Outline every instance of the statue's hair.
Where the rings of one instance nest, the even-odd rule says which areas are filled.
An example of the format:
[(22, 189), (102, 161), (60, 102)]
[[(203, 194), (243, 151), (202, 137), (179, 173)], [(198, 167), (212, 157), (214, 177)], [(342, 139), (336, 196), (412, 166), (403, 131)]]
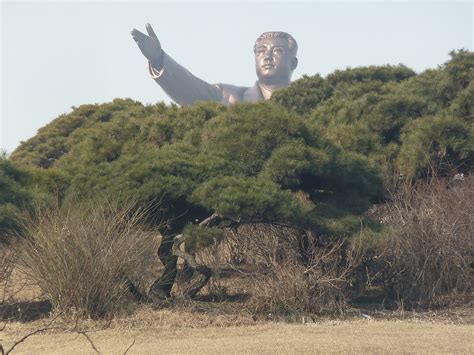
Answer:
[(255, 53), (257, 45), (260, 41), (266, 38), (272, 38), (277, 37), (286, 39), (288, 43), (288, 47), (292, 54), (296, 56), (298, 48), (298, 46), (296, 40), (289, 34), (285, 32), (277, 31), (273, 31), (275, 32), (265, 32), (260, 35), (255, 42), (254, 47), (254, 53)]

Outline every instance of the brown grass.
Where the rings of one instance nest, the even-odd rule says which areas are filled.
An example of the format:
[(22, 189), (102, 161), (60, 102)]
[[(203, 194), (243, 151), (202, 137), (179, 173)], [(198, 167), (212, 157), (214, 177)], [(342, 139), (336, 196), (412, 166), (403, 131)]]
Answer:
[[(256, 324), (252, 325), (223, 327), (218, 324), (198, 328), (168, 326), (164, 325), (139, 326), (123, 324), (112, 324), (109, 328), (103, 329), (98, 328), (87, 334), (98, 350), (107, 353), (123, 353), (133, 343), (129, 353), (216, 353), (220, 354), (237, 353), (324, 353), (332, 352), (361, 353), (472, 353), (474, 349), (472, 339), (473, 325), (460, 325), (414, 320), (393, 321), (377, 320), (326, 321), (304, 325), (274, 323)], [(87, 340), (75, 333), (60, 331), (52, 331), (32, 336), (17, 347), (19, 352), (43, 354), (84, 353), (95, 353)], [(8, 324), (2, 335), (4, 345), (9, 346), (26, 332), (24, 324)]]
[[(402, 312), (373, 312), (365, 315), (351, 308), (345, 314), (346, 320), (323, 318), (313, 318), (315, 322), (302, 325), (300, 317), (292, 324), (256, 320), (250, 313), (245, 311), (245, 303), (189, 301), (180, 304), (176, 302), (163, 309), (156, 309), (150, 305), (139, 306), (132, 315), (118, 316), (110, 320), (81, 319), (71, 323), (70, 317), (59, 318), (51, 324), (55, 329), (31, 336), (14, 349), (19, 353), (52, 354), (75, 353), (95, 353), (89, 342), (81, 333), (86, 333), (97, 349), (104, 353), (122, 353), (133, 344), (128, 353), (309, 353), (342, 352), (447, 353), (473, 353), (471, 335), (474, 329), (473, 309), (466, 308), (455, 311), (422, 313)], [(39, 319), (28, 322), (9, 321), (0, 323), (0, 330), (5, 324), (5, 329), (0, 332), (0, 343), (7, 349), (24, 336), (47, 325), (52, 319), (46, 312)], [(215, 281), (231, 287), (238, 279), (224, 279)], [(15, 297), (24, 298), (22, 292)], [(15, 280), (21, 284), (22, 279)]]

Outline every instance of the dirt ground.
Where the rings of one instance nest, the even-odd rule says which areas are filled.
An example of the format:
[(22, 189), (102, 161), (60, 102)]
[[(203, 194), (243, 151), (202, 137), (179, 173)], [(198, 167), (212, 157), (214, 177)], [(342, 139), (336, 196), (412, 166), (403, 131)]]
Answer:
[[(474, 327), (472, 323), (410, 318), (398, 320), (354, 318), (350, 320), (322, 320), (304, 324), (293, 324), (273, 322), (255, 322), (243, 316), (226, 316), (198, 314), (194, 312), (157, 310), (145, 307), (132, 316), (116, 320), (110, 323), (88, 321), (73, 328), (70, 323), (53, 323), (50, 327), (58, 327), (31, 336), (16, 346), (12, 353), (25, 354), (93, 354), (98, 352), (108, 354), (122, 354), (128, 349), (128, 354), (175, 353), (217, 354), (248, 353), (366, 353), (474, 353)], [(27, 323), (7, 322), (0, 334), (0, 342), (6, 351), (24, 336), (44, 326), (48, 320), (38, 320)]]

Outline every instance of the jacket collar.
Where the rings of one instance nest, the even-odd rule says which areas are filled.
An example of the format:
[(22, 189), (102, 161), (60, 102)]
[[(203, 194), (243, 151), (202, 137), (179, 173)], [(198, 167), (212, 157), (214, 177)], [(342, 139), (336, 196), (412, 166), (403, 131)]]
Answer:
[(257, 80), (254, 85), (244, 92), (243, 99), (243, 101), (248, 102), (255, 102), (264, 100), (260, 87)]

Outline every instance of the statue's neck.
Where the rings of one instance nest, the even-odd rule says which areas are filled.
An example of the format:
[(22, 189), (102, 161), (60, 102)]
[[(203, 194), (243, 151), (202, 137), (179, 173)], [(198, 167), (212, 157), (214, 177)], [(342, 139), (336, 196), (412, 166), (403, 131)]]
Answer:
[(271, 88), (269, 88), (261, 83), (259, 82), (258, 84), (263, 97), (266, 100), (270, 99), (272, 95), (273, 91)]
[(265, 84), (260, 81), (258, 81), (258, 84), (260, 88), (262, 94), (265, 100), (266, 100), (270, 99), (274, 91), (288, 86), (288, 84)]

